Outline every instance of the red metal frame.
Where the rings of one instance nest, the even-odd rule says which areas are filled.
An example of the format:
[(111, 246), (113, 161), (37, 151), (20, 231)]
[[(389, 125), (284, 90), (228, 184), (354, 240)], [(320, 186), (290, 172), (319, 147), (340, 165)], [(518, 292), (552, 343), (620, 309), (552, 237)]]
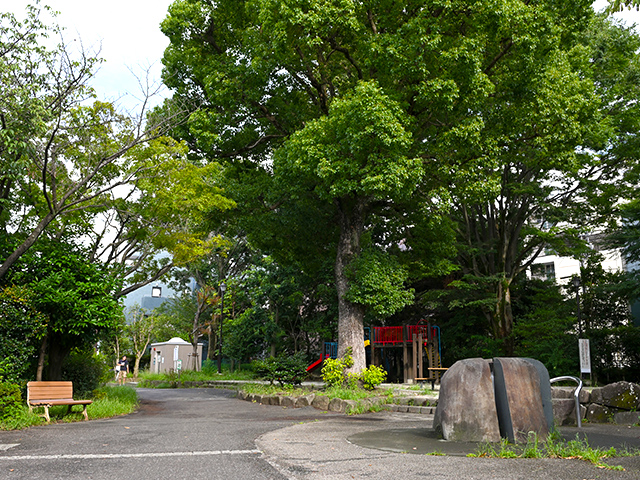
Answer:
[[(435, 329), (432, 327), (431, 335), (429, 335), (429, 325), (410, 325), (408, 326), (373, 327), (372, 337), (375, 344), (390, 345), (411, 342), (413, 338), (413, 333), (417, 336), (422, 334), (424, 344), (426, 344), (430, 338), (433, 338), (436, 334)], [(407, 338), (405, 338), (405, 330), (406, 328)]]

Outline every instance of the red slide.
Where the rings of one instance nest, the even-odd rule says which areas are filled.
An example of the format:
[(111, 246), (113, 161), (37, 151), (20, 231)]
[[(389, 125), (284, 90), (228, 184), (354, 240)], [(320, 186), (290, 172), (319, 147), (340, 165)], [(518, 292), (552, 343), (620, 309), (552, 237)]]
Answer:
[(322, 355), (318, 360), (307, 367), (306, 371), (309, 372), (313, 370), (319, 366), (323, 361), (324, 359)]

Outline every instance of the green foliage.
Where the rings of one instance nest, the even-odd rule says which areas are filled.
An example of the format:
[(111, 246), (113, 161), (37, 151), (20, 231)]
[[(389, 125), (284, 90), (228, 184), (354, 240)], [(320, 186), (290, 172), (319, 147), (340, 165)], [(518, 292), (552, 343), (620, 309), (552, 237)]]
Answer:
[(21, 396), (20, 387), (16, 384), (0, 381), (0, 421), (6, 420), (8, 417), (15, 416), (21, 405)]
[(574, 332), (576, 319), (575, 314), (575, 303), (563, 296), (559, 287), (553, 282), (532, 279), (519, 282), (513, 289), (513, 303), (515, 322), (514, 330), (515, 342), (515, 348), (514, 352), (516, 356), (533, 358), (542, 362), (548, 370), (551, 377), (570, 374), (575, 371), (578, 365), (577, 338)]
[(408, 275), (408, 268), (400, 264), (398, 259), (385, 252), (366, 247), (360, 254), (347, 268), (347, 277), (350, 281), (350, 286), (346, 296), (349, 301), (370, 307), (375, 316), (379, 318), (389, 317), (411, 303), (414, 297), (413, 290), (406, 289), (405, 285)]
[(353, 359), (351, 353), (350, 346), (344, 354), (342, 358), (326, 358), (323, 362), (323, 366), (321, 370), (323, 380), (328, 387), (341, 387), (348, 383), (349, 379), (345, 371), (353, 365)]
[(348, 349), (343, 357), (335, 359), (327, 358), (323, 361), (322, 374), (323, 380), (329, 389), (345, 388), (356, 391), (361, 383), (365, 390), (373, 390), (386, 379), (387, 373), (383, 368), (373, 365), (371, 365), (358, 373), (347, 373), (346, 369), (350, 368), (353, 364), (353, 360)]
[(75, 350), (65, 359), (62, 371), (62, 379), (73, 382), (74, 395), (78, 398), (91, 398), (94, 391), (100, 387), (107, 377), (112, 377), (108, 366), (105, 359), (91, 352)]
[(283, 354), (276, 357), (270, 357), (264, 360), (258, 360), (254, 361), (253, 368), (255, 372), (259, 377), (269, 381), (272, 385), (276, 381), (281, 385), (289, 384), (296, 385), (300, 384), (308, 375), (306, 369), (307, 365), (306, 358), (299, 352), (293, 355), (287, 355)]
[(362, 380), (364, 388), (368, 390), (373, 390), (382, 383), (384, 382), (387, 376), (387, 372), (382, 368), (375, 365), (370, 365), (369, 367), (363, 370), (360, 376)]
[(34, 295), (33, 291), (27, 287), (11, 286), (0, 290), (0, 338), (2, 338), (0, 346), (0, 380), (16, 382), (25, 379), (38, 350), (40, 340), (45, 333), (47, 320), (45, 316), (36, 310), (33, 305)]
[(210, 359), (205, 359), (203, 362), (201, 370), (203, 374), (211, 376), (212, 375), (216, 373), (217, 373), (217, 363), (214, 361)]

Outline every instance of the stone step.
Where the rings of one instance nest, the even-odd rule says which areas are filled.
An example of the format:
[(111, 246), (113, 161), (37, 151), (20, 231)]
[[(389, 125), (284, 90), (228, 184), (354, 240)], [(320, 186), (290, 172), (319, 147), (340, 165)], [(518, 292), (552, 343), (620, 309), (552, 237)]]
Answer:
[(399, 413), (425, 414), (430, 415), (434, 415), (436, 410), (436, 406), (424, 406), (408, 405), (390, 404), (386, 404), (382, 406), (383, 410)]

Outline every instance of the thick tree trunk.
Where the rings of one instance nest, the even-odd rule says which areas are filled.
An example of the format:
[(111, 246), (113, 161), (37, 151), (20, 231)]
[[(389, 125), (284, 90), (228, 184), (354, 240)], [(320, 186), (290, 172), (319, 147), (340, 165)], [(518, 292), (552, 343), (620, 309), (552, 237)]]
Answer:
[(514, 324), (510, 292), (510, 288), (511, 280), (507, 278), (503, 278), (497, 285), (496, 292), (496, 301), (494, 310), (489, 313), (493, 331), (495, 338), (502, 340), (504, 348), (504, 354), (511, 357), (514, 353), (513, 334), (513, 322)]
[(352, 208), (346, 208), (344, 202), (339, 202), (340, 222), (340, 236), (337, 248), (337, 253), (334, 272), (338, 297), (338, 355), (342, 356), (350, 347), (354, 363), (352, 367), (347, 370), (348, 373), (360, 373), (366, 366), (366, 357), (364, 345), (364, 327), (363, 322), (365, 310), (364, 306), (350, 302), (345, 298), (349, 288), (349, 281), (346, 274), (347, 267), (360, 253), (360, 241), (364, 226), (364, 202), (356, 200)]
[(64, 361), (69, 354), (71, 350), (68, 346), (62, 344), (61, 339), (59, 335), (51, 335), (50, 338), (48, 352), (48, 371), (47, 369), (48, 376), (47, 380), (52, 381), (57, 381), (62, 380), (62, 367)]

